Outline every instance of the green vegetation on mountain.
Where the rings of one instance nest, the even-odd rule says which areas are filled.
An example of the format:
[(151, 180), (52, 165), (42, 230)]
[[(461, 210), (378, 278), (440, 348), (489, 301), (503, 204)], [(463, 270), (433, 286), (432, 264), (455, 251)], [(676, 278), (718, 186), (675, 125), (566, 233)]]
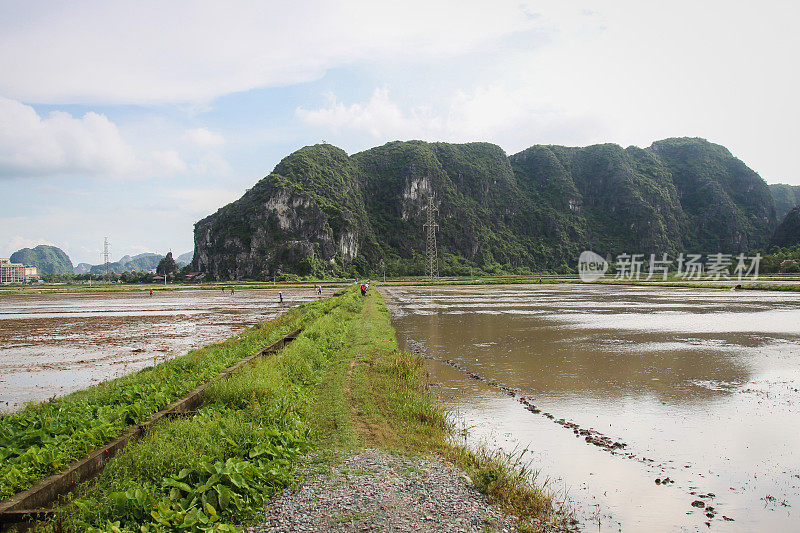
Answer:
[(286, 272), (309, 274), (326, 270), (337, 273), (342, 265), (365, 263), (375, 258), (376, 241), (372, 235), (359, 180), (359, 170), (343, 150), (324, 144), (303, 148), (281, 161), (270, 175), (260, 181), (237, 201), (222, 208), (214, 215), (202, 220), (195, 225), (195, 249), (193, 265), (201, 265), (199, 271), (211, 270), (217, 278), (227, 279), (246, 277), (268, 279)]
[[(120, 274), (126, 272), (146, 272), (156, 268), (164, 256), (153, 253), (143, 253), (135, 256), (125, 255), (118, 261), (109, 263), (109, 271), (115, 273)], [(89, 271), (92, 274), (105, 274), (105, 264), (92, 265)]]
[(77, 275), (86, 274), (90, 272), (92, 265), (88, 263), (82, 263), (79, 263), (73, 267), (73, 274)]
[(659, 140), (649, 148), (671, 169), (672, 177), (681, 199), (681, 205), (689, 220), (691, 230), (687, 235), (685, 243), (688, 250), (708, 253), (721, 252), (740, 252), (762, 248), (768, 244), (776, 225), (774, 202), (766, 184), (756, 173), (735, 157), (725, 148), (702, 139), (690, 138)]
[(351, 156), (328, 144), (305, 147), (284, 158), (273, 171), (238, 200), (196, 223), (193, 267), (221, 279), (247, 278), (268, 279), (288, 273), (316, 276), (378, 274), (385, 268), (388, 275), (424, 274), (427, 204), (432, 196), (437, 212), (440, 273), (452, 275), (522, 273), (543, 269), (565, 271), (574, 266), (581, 251), (588, 248), (608, 257), (623, 253), (742, 253), (767, 247), (777, 222), (773, 200), (765, 181), (723, 147), (696, 137), (659, 140), (647, 149), (606, 144), (579, 148), (537, 145), (509, 157), (497, 146), (487, 143), (452, 144), (415, 141), (389, 143)]
[(11, 263), (21, 263), (27, 266), (36, 266), (39, 275), (68, 274), (73, 274), (73, 266), (71, 260), (64, 251), (57, 247), (46, 245), (39, 245), (33, 248), (24, 248), (13, 253), (10, 258)]
[(779, 221), (783, 220), (788, 213), (796, 206), (800, 205), (800, 185), (774, 184), (770, 184), (769, 188), (774, 200), (776, 209), (776, 216)]
[(166, 256), (160, 260), (156, 268), (156, 273), (159, 275), (172, 275), (177, 272), (179, 268), (174, 259), (171, 252), (168, 252)]
[(800, 243), (800, 205), (791, 209), (776, 230), (773, 236), (771, 245), (781, 247), (787, 247), (794, 246)]

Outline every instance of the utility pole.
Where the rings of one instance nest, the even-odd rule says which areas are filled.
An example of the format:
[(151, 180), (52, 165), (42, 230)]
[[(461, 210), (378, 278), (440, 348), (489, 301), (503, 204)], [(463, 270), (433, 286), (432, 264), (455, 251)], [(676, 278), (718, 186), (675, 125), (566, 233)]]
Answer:
[(104, 237), (104, 250), (103, 254), (104, 258), (104, 274), (107, 280), (109, 276), (110, 262), (110, 249), (108, 239), (108, 237)]
[(435, 221), (435, 212), (439, 210), (434, 205), (432, 194), (429, 198), (427, 209), (428, 212), (427, 221), (424, 227), (427, 228), (427, 268), (429, 277), (431, 281), (438, 277), (438, 262), (436, 240), (436, 230), (438, 226)]
[(385, 284), (386, 280), (386, 274), (385, 263), (384, 259), (381, 259), (380, 262), (380, 266), (383, 272), (383, 281)]

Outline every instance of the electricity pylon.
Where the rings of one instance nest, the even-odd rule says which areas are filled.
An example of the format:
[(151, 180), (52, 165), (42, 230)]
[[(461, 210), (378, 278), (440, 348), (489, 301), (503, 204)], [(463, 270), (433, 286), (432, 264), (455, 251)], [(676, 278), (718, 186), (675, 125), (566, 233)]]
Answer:
[(429, 277), (431, 281), (439, 277), (438, 268), (438, 263), (436, 239), (436, 230), (438, 226), (435, 221), (435, 213), (439, 210), (434, 206), (433, 196), (430, 196), (427, 208), (427, 221), (424, 227), (427, 228), (427, 268)]
[(110, 268), (110, 251), (109, 246), (108, 237), (104, 237), (104, 250), (103, 254), (104, 260), (104, 276), (108, 279)]

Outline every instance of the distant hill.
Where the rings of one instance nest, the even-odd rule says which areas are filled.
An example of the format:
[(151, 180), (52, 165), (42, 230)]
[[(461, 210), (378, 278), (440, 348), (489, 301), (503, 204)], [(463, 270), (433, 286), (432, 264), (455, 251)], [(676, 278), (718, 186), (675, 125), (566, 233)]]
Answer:
[(699, 138), (675, 138), (654, 142), (648, 149), (605, 144), (582, 147), (537, 145), (509, 157), (499, 146), (487, 143), (449, 144), (418, 141), (392, 142), (351, 155), (330, 144), (307, 146), (285, 157), (273, 170), (236, 201), (195, 223), (193, 268), (220, 279), (265, 278), (288, 272), (300, 274), (381, 272), (381, 262), (389, 275), (424, 274), (425, 264), (427, 202), (432, 198), (437, 209), (439, 265), (441, 275), (510, 271), (574, 268), (581, 250), (590, 249), (604, 256), (626, 253), (734, 253), (754, 251), (767, 246), (777, 225), (774, 201), (763, 179), (724, 147)]
[(775, 231), (771, 244), (777, 246), (784, 247), (793, 246), (800, 243), (800, 204), (789, 212)]
[(75, 265), (73, 269), (73, 273), (77, 275), (85, 274), (90, 272), (92, 265), (88, 263), (80, 263), (76, 265)]
[(27, 266), (36, 266), (39, 275), (62, 274), (73, 274), (73, 268), (72, 262), (65, 252), (58, 247), (46, 245), (39, 245), (33, 248), (24, 248), (13, 253), (10, 258), (11, 263), (21, 263)]
[[(116, 273), (120, 273), (132, 271), (148, 271), (156, 268), (159, 262), (164, 256), (153, 253), (143, 253), (135, 256), (125, 255), (118, 261), (109, 264), (109, 271)], [(105, 274), (105, 264), (91, 266), (89, 271), (93, 274)]]
[(775, 203), (777, 220), (782, 221), (790, 210), (796, 206), (800, 205), (800, 185), (774, 184), (770, 184), (769, 188)]
[(192, 251), (179, 255), (175, 260), (176, 264), (180, 267), (186, 266), (186, 265), (191, 263), (193, 258), (193, 251)]

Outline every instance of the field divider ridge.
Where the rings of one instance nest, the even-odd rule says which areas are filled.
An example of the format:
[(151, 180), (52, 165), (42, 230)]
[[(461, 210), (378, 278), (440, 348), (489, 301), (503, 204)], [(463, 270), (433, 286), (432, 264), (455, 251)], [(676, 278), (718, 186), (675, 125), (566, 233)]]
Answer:
[(185, 395), (154, 414), (147, 420), (141, 423), (129, 426), (122, 434), (107, 444), (94, 450), (86, 456), (71, 463), (65, 470), (47, 477), (33, 486), (5, 500), (0, 502), (0, 531), (10, 525), (28, 522), (39, 519), (51, 513), (47, 506), (81, 482), (91, 479), (100, 473), (108, 462), (129, 443), (136, 441), (157, 423), (166, 418), (195, 411), (201, 405), (203, 392), (210, 386), (258, 358), (275, 353), (297, 338), (304, 328), (301, 326), (264, 348), (240, 360), (226, 369), (210, 380), (199, 385)]

